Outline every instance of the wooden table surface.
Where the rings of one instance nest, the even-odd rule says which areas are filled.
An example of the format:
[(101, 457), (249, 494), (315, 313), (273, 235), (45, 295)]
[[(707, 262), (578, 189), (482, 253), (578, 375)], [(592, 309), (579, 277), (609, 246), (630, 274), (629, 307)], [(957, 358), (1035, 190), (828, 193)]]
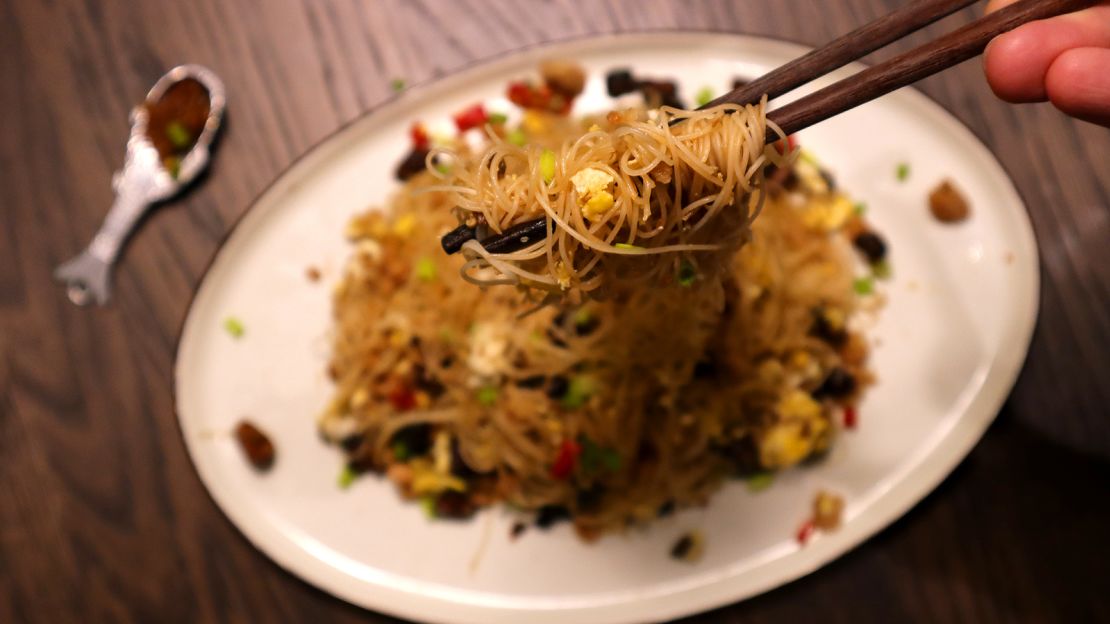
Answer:
[[(0, 445), (0, 622), (341, 621), (392, 621), (338, 601), (285, 572), (248, 544), (208, 497), (187, 457), (174, 416), (171, 396), (174, 346), (187, 303), (221, 237), (259, 191), (305, 149), (390, 95), (390, 79), (428, 80), (479, 60), (537, 42), (599, 33), (678, 28), (768, 34), (816, 45), (897, 5), (897, 0), (549, 1), (212, 0), (162, 1), (1, 0), (0, 5)], [(756, 599), (691, 618), (690, 622), (899, 621), (944, 622), (1078, 622), (1110, 617), (1110, 130), (1068, 120), (1047, 105), (1008, 106), (993, 99), (975, 61), (920, 84), (983, 137), (1010, 171), (1032, 214), (1042, 258), (1041, 314), (1025, 370), (997, 421), (963, 464), (928, 498), (888, 529), (823, 570)], [(104, 309), (77, 309), (51, 280), (51, 268), (86, 244), (112, 200), (108, 179), (121, 162), (129, 109), (165, 69), (182, 61), (206, 64), (223, 78), (232, 97), (230, 117), (212, 176), (180, 202), (154, 213), (127, 249), (115, 277), (116, 298)]]

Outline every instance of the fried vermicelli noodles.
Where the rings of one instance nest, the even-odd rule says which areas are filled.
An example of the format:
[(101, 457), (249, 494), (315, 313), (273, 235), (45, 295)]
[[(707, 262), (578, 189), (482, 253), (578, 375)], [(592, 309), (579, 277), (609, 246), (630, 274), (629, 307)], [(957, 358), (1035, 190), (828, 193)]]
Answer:
[(766, 132), (779, 133), (766, 119), (766, 102), (751, 106), (727, 105), (704, 111), (688, 111), (667, 107), (651, 111), (632, 109), (589, 121), (585, 132), (548, 133), (520, 147), (491, 134), (492, 145), (472, 159), (445, 151), (457, 164), (445, 181), (459, 221), (491, 236), (538, 218), (546, 219), (546, 233), (507, 253), (490, 253), (475, 239), (462, 246), (469, 261), (463, 268), (466, 279), (482, 285), (514, 283), (581, 301), (584, 295), (609, 295), (614, 287), (625, 289), (656, 280), (661, 273), (674, 273), (680, 252), (707, 271), (726, 265), (724, 260), (750, 237), (750, 225), (763, 200), (762, 173), (767, 163), (783, 164), (786, 157), (766, 144)]
[[(535, 169), (542, 151), (497, 146), (468, 164), (465, 150), (455, 151), (460, 176), (478, 195), (443, 190), (443, 179), (425, 171), (409, 180), (384, 211), (370, 211), (351, 222), (348, 233), (356, 248), (334, 297), (335, 331), (330, 371), (337, 388), (319, 423), (325, 436), (346, 448), (351, 470), (384, 473), (405, 497), (423, 500), (436, 516), (465, 517), (481, 506), (501, 500), (544, 517), (568, 516), (585, 538), (647, 521), (676, 507), (704, 504), (727, 477), (789, 467), (828, 449), (845, 409), (851, 409), (868, 380), (863, 339), (847, 325), (857, 306), (847, 224), (853, 221), (850, 201), (803, 163), (784, 166), (789, 182), (767, 180), (762, 213), (748, 232), (767, 157), (761, 137), (729, 135), (728, 142), (760, 145), (749, 154), (726, 155), (726, 138), (710, 134), (742, 131), (726, 117), (705, 117), (681, 131), (709, 133), (689, 142), (626, 138), (657, 135), (654, 123), (623, 124), (610, 134), (554, 123), (548, 145), (562, 145), (552, 185), (543, 186)], [(616, 243), (641, 246), (648, 269), (636, 276), (644, 287), (537, 308), (512, 287), (477, 288), (459, 272), (470, 260), (442, 253), (438, 238), (458, 223), (454, 208), (466, 199), (464, 208), (500, 229), (542, 211), (557, 226), (548, 238), (497, 267), (533, 285), (559, 283), (545, 268), (563, 265), (573, 288), (596, 289), (608, 258), (628, 255)], [(596, 220), (584, 220), (570, 176), (586, 168), (600, 168), (614, 177), (614, 208)], [(672, 166), (680, 194), (650, 176), (663, 162)], [(720, 165), (720, 179), (682, 153)], [(732, 231), (710, 233), (727, 214)]]

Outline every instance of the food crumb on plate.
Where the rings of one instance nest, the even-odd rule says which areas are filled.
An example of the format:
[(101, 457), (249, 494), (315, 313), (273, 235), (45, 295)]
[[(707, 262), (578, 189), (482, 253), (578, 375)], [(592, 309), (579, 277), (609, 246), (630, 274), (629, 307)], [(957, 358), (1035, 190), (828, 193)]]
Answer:
[(696, 563), (704, 555), (705, 547), (705, 538), (700, 530), (695, 529), (681, 536), (673, 545), (670, 552), (672, 558), (689, 563)]
[(970, 214), (970, 205), (964, 196), (950, 180), (945, 180), (929, 194), (929, 207), (934, 218), (943, 223), (957, 223), (966, 220)]
[(319, 282), (322, 276), (320, 269), (314, 266), (309, 266), (306, 270), (306, 277), (309, 281), (314, 283)]
[(252, 423), (244, 419), (239, 422), (235, 430), (235, 436), (248, 460), (256, 469), (265, 471), (272, 467), (276, 454), (274, 445), (267, 435)]

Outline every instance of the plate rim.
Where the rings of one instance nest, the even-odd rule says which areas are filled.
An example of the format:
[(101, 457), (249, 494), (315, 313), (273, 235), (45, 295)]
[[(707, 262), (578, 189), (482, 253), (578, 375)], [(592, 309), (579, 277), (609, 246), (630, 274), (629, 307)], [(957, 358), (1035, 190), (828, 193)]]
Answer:
[[(208, 483), (184, 428), (180, 407), (179, 383), (182, 347), (197, 298), (230, 239), (287, 176), (338, 137), (375, 116), (385, 114), (445, 82), (462, 82), (471, 76), (492, 71), (515, 56), (547, 50), (571, 54), (576, 51), (561, 49), (604, 44), (629, 46), (674, 41), (709, 40), (785, 44), (804, 54), (814, 46), (791, 38), (754, 33), (692, 28), (654, 28), (614, 33), (591, 33), (535, 42), (470, 61), (457, 68), (436, 73), (398, 93), (394, 93), (341, 124), (304, 149), (266, 183), (231, 222), (203, 266), (178, 323), (173, 352), (173, 414), (191, 466), (210, 500), (228, 523), (258, 551), (292, 577), (357, 607), (418, 621), (459, 623), (505, 621), (526, 615), (533, 622), (563, 622), (585, 617), (591, 622), (659, 621), (698, 613), (748, 599), (803, 578), (849, 552), (897, 522), (931, 494), (965, 460), (999, 414), (1023, 370), (1040, 313), (1041, 258), (1027, 200), (1015, 182), (1013, 174), (977, 130), (966, 123), (953, 109), (915, 86), (905, 87), (944, 112), (1000, 169), (1022, 208), (1016, 227), (1020, 242), (1028, 251), (1028, 291), (1023, 335), (998, 347), (994, 367), (1004, 366), (989, 387), (985, 380), (944, 437), (948, 438), (963, 429), (962, 444), (939, 445), (931, 454), (931, 463), (916, 466), (915, 488), (904, 484), (872, 502), (870, 523), (855, 522), (840, 529), (840, 542), (820, 541), (806, 548), (811, 556), (800, 564), (785, 558), (763, 565), (772, 572), (741, 590), (726, 581), (701, 584), (638, 600), (565, 608), (552, 601), (540, 611), (511, 605), (416, 594), (404, 589), (379, 584), (375, 587), (392, 601), (367, 600), (365, 581), (343, 573), (336, 583), (326, 582), (314, 568), (321, 567), (324, 574), (335, 572), (335, 568), (314, 557), (308, 566), (297, 566), (278, 549), (265, 547), (259, 538), (233, 519), (230, 506), (222, 503)], [(985, 416), (969, 423), (966, 414), (983, 402)], [(681, 594), (689, 597), (680, 605), (674, 605), (672, 598)], [(866, 67), (870, 64), (858, 61), (847, 67)], [(468, 596), (483, 594), (466, 590)]]

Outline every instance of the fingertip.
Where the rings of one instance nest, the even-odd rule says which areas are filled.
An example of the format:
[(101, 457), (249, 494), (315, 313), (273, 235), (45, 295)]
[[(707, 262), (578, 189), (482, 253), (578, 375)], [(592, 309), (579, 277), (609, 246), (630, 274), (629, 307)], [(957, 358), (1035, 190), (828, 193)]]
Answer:
[(1037, 48), (1035, 40), (1026, 33), (1018, 29), (993, 39), (984, 51), (984, 68), (988, 83), (994, 93), (1003, 100), (1015, 103), (1044, 101), (1046, 97), (1043, 82), (1043, 69), (1038, 68), (1038, 62), (1030, 63), (1030, 59), (1036, 59)]
[(1103, 125), (1110, 125), (1110, 74), (1104, 70), (1110, 66), (1110, 49), (1086, 47), (1066, 51), (1060, 54), (1049, 67), (1045, 79), (1046, 92), (1053, 105), (1063, 112), (1075, 117)]

